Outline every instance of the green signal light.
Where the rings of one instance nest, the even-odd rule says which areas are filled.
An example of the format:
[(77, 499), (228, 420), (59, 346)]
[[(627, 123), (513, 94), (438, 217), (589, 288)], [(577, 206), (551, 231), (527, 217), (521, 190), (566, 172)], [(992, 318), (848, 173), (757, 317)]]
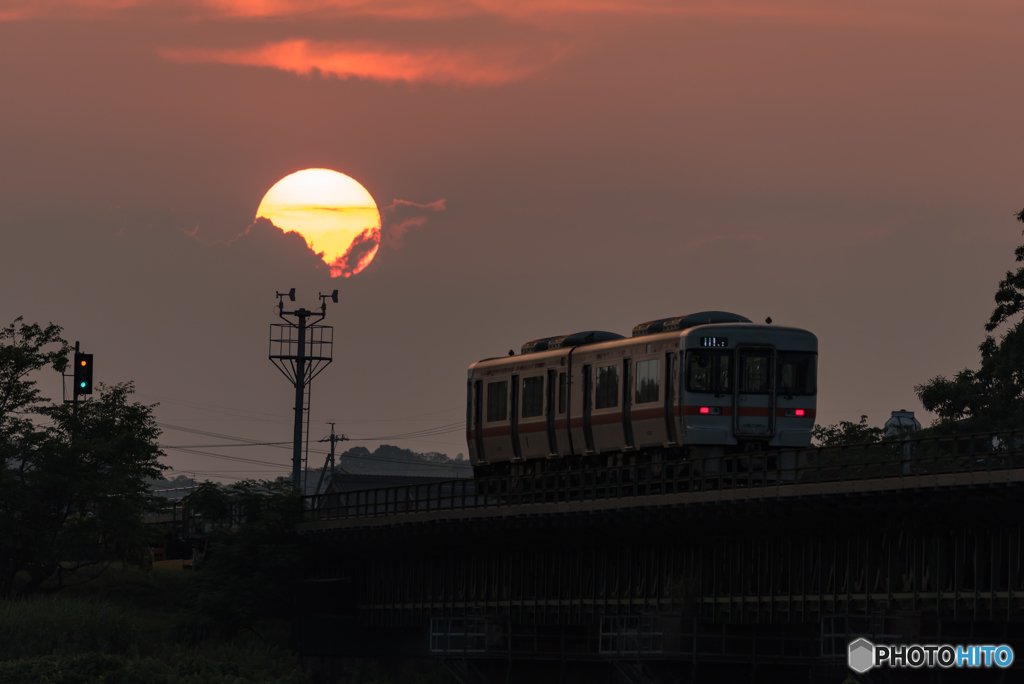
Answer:
[(87, 383), (83, 381), (83, 382), (80, 383), (80, 387), (85, 388), (87, 384)]

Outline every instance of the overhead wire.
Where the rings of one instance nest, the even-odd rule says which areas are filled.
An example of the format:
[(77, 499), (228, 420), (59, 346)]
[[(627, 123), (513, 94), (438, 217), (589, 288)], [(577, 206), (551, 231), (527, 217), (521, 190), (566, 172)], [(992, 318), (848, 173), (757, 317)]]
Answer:
[(403, 439), (427, 436), (435, 436), (454, 432), (458, 432), (464, 430), (462, 421), (455, 423), (401, 434), (370, 437), (352, 438), (352, 441), (375, 441), (385, 439)]
[[(159, 422), (157, 422), (158, 427), (227, 440), (234, 440), (243, 443), (234, 445), (218, 445), (222, 446), (267, 446), (291, 450), (290, 443), (285, 442), (277, 443), (261, 442), (256, 440)], [(412, 461), (382, 457), (347, 454), (345, 458), (369, 461), (376, 463), (396, 463), (408, 466), (445, 468), (460, 467), (453, 464), (433, 463), (426, 461)], [(163, 448), (228, 460), (235, 460), (270, 465), (279, 465), (268, 462), (229, 456), (201, 451), (189, 446), (169, 446)], [(442, 432), (419, 431), (425, 433), (416, 436), (433, 436), (459, 430), (448, 429)], [(350, 441), (363, 441), (377, 439), (396, 439), (396, 435), (379, 438), (357, 438)], [(321, 455), (329, 455), (328, 450), (310, 449), (309, 453)], [(451, 426), (441, 426), (434, 429), (451, 428)], [(284, 464), (280, 464), (281, 468), (289, 468)], [(411, 435), (416, 433), (407, 433)]]
[(179, 449), (187, 448), (194, 449), (211, 448), (234, 447), (267, 446), (277, 446), (291, 444), (290, 442), (256, 442), (252, 443), (222, 444), (187, 445), (161, 445), (162, 448)]
[[(250, 413), (273, 418), (275, 422), (280, 422), (284, 424), (291, 424), (291, 420), (279, 414), (271, 413), (192, 401), (175, 399), (149, 394), (137, 393), (141, 396), (148, 397), (162, 401), (178, 404), (189, 407), (202, 407), (202, 410), (211, 410), (218, 413), (231, 412), (235, 414), (244, 413)], [(431, 416), (464, 408), (460, 405), (435, 411), (408, 416), (383, 419), (357, 419), (344, 421), (346, 424), (357, 423), (382, 422), (396, 422), (406, 420), (413, 420), (427, 416)], [(248, 420), (258, 420), (255, 418), (248, 418), (244, 416), (236, 416)], [(214, 409), (222, 409), (220, 412)]]
[[(433, 436), (463, 431), (462, 422), (460, 422), (404, 433), (371, 437), (352, 437), (347, 441), (375, 441), (385, 439), (402, 439)], [(205, 436), (241, 442), (247, 445), (276, 446), (282, 448), (290, 448), (291, 442), (267, 442), (209, 431), (166, 423), (156, 422), (159, 427)]]
[(287, 470), (290, 469), (290, 465), (242, 457), (230, 456), (222, 454), (217, 454), (195, 449), (184, 448), (164, 447), (179, 451), (204, 456), (216, 459), (260, 465), (264, 465)]

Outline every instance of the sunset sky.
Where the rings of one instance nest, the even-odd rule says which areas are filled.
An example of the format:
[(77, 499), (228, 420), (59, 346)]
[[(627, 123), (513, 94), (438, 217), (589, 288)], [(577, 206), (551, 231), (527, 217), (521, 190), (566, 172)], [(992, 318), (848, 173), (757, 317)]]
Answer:
[[(1024, 4), (1018, 0), (784, 1), (551, 0), (0, 0), (0, 325), (15, 319), (57, 323), (95, 357), (97, 382), (136, 381), (140, 400), (157, 403), (160, 423), (256, 440), (289, 441), (293, 393), (266, 357), (276, 291), (297, 288), (297, 306), (316, 306), (318, 292), (341, 291), (325, 322), (335, 326), (335, 362), (313, 384), (312, 439), (324, 437), (332, 420), (359, 445), (395, 444), (421, 451), (466, 452), (463, 431), (466, 366), (477, 359), (504, 354), (533, 338), (592, 328), (627, 334), (640, 321), (714, 308), (809, 329), (820, 337), (819, 423), (859, 418), (881, 425), (893, 409), (921, 410), (912, 386), (976, 363), (995, 288), (1023, 239), (1012, 215), (1024, 206)], [(381, 210), (380, 250), (362, 273), (337, 279), (300, 238), (254, 218), (263, 195), (281, 178), (305, 168), (332, 168), (361, 182)], [(219, 450), (281, 467), (168, 451), (166, 462), (182, 472), (225, 479), (288, 473), (289, 451), (258, 447)], [(165, 427), (164, 445), (205, 445), (220, 440)], [(60, 400), (59, 379), (44, 377), (43, 390)], [(424, 430), (437, 434), (410, 439), (393, 437)]]

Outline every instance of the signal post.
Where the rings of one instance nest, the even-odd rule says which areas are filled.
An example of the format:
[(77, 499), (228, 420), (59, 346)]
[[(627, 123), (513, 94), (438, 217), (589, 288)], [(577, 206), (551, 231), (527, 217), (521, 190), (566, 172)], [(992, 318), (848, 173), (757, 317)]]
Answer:
[(72, 386), (72, 400), (64, 399), (65, 403), (72, 403), (76, 412), (80, 395), (91, 395), (93, 391), (93, 355), (80, 352), (80, 343), (76, 340), (73, 361)]

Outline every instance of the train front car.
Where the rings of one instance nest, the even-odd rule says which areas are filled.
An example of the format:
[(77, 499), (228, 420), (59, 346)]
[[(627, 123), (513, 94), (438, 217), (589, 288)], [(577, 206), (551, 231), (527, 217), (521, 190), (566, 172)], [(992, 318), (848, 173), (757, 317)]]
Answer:
[(817, 338), (801, 329), (755, 324), (736, 314), (712, 311), (638, 324), (630, 338), (597, 330), (536, 340), (523, 344), (522, 354), (482, 360), (470, 366), (467, 388), (467, 440), (472, 464), (478, 475), (572, 468), (807, 446), (810, 442), (816, 407)]
[(746, 323), (723, 323), (687, 328), (680, 337), (680, 352), (683, 358), (680, 407), (682, 442), (706, 454), (809, 446), (816, 413), (817, 337), (804, 329)]

